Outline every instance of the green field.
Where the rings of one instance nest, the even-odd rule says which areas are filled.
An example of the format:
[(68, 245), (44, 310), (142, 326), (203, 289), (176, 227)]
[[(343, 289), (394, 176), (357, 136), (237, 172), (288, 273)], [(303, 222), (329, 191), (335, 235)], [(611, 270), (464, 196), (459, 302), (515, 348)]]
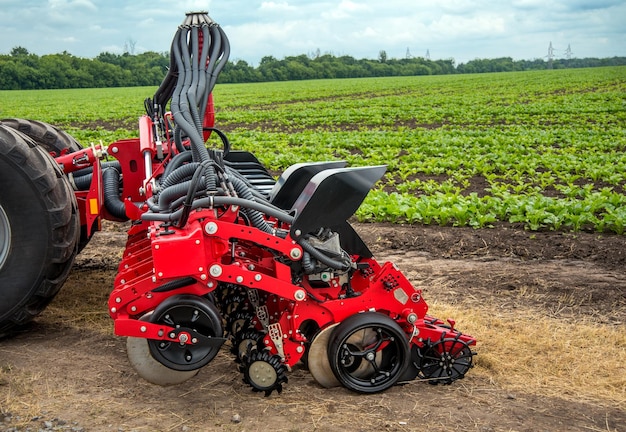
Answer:
[[(296, 162), (344, 159), (351, 165), (386, 164), (389, 170), (377, 189), (371, 192), (356, 216), (363, 220), (484, 227), (502, 222), (519, 224), (530, 230), (594, 230), (624, 234), (626, 221), (626, 67), (487, 74), (280, 82), (274, 83), (217, 85), (215, 92), (218, 126), (228, 132), (233, 148), (251, 150), (272, 170), (279, 171)], [(0, 117), (23, 117), (46, 121), (62, 127), (84, 143), (107, 141), (136, 136), (137, 117), (143, 113), (143, 99), (152, 94), (155, 88), (118, 88), (110, 89), (20, 91), (0, 91)]]

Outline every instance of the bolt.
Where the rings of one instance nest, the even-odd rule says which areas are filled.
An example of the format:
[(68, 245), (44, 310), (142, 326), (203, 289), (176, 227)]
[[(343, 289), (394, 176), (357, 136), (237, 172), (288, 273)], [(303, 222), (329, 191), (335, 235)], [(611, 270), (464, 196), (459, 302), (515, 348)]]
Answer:
[(408, 323), (410, 324), (414, 324), (417, 320), (417, 314), (415, 313), (410, 313), (406, 318)]
[(200, 279), (204, 281), (205, 280), (207, 279), (207, 276), (204, 274), (203, 273), (200, 277)]
[(296, 349), (296, 350), (298, 353), (302, 353), (304, 350), (305, 349), (301, 346), (298, 346)]
[(195, 344), (199, 341), (198, 340), (197, 338), (192, 338), (192, 343)]
[(141, 332), (145, 333), (147, 330), (148, 329), (144, 326), (141, 326), (140, 329)]
[(237, 276), (236, 280), (238, 284), (239, 283), (242, 283), (244, 279), (243, 278), (242, 276)]
[(160, 246), (161, 245), (157, 244), (154, 246), (157, 251), (160, 247)]
[(297, 301), (301, 301), (305, 299), (306, 298), (306, 294), (304, 290), (298, 290), (294, 293), (294, 297)]
[(118, 296), (115, 300), (116, 303), (121, 303), (122, 301), (123, 300), (119, 297)]
[[(121, 284), (125, 284), (126, 283), (125, 279), (121, 279), (120, 282)], [(124, 266), (127, 268), (128, 268), (128, 266)]]
[(195, 243), (197, 245), (201, 244), (200, 243), (200, 240), (196, 240)]
[(111, 152), (114, 153), (118, 153), (119, 150), (118, 147), (114, 147), (116, 146), (112, 147), (111, 148)]
[(189, 339), (187, 335), (183, 333), (179, 335), (179, 340), (181, 344), (185, 344)]
[(261, 274), (257, 274), (254, 276), (254, 280), (258, 282), (261, 281), (262, 277)]
[(218, 225), (214, 222), (209, 222), (205, 227), (207, 234), (211, 235), (215, 234), (218, 230)]
[(297, 229), (294, 233), (296, 237), (300, 237), (302, 233), (301, 230)]
[(211, 276), (216, 277), (222, 276), (221, 275), (223, 270), (222, 269), (220, 265), (216, 264), (215, 264), (211, 266), (209, 271), (210, 271)]
[(111, 313), (116, 313), (117, 311), (118, 310), (114, 307), (112, 308), (111, 309)]
[(299, 259), (301, 255), (301, 252), (299, 248), (293, 248), (290, 252), (290, 257), (295, 260), (295, 259)]
[(131, 309), (132, 312), (135, 312), (137, 310), (136, 306), (132, 306)]
[(173, 338), (177, 335), (173, 332), (169, 334), (170, 339), (171, 338)]

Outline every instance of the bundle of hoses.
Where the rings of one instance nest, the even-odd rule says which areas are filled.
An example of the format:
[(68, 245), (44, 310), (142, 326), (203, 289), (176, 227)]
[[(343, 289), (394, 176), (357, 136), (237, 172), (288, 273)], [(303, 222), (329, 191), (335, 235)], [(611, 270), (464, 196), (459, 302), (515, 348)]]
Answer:
[[(167, 75), (147, 107), (149, 112), (161, 118), (168, 102), (174, 119), (174, 137), (179, 153), (170, 161), (160, 181), (160, 192), (147, 201), (150, 211), (143, 215), (142, 219), (170, 222), (182, 227), (186, 224), (190, 212), (195, 209), (219, 206), (237, 206), (241, 208), (249, 223), (258, 229), (284, 237), (288, 232), (274, 229), (263, 217), (267, 215), (292, 225), (294, 218), (288, 212), (269, 203), (264, 196), (257, 192), (240, 173), (232, 169), (223, 160), (224, 153), (216, 150), (210, 150), (205, 146), (203, 123), (208, 99), (220, 72), (226, 64), (230, 51), (227, 37), (222, 29), (205, 13), (190, 13), (175, 34), (170, 51), (170, 67)], [(303, 236), (297, 239), (305, 251), (306, 258), (312, 257), (332, 268), (346, 270), (350, 267), (350, 259), (333, 259), (315, 248)], [(225, 135), (212, 128), (221, 139), (225, 150), (231, 147)], [(183, 145), (183, 136), (189, 140), (189, 149)], [(307, 258), (306, 271), (313, 267)]]
[[(247, 201), (264, 200), (261, 195), (256, 193), (239, 173), (228, 168), (223, 160), (223, 152), (207, 149), (204, 140), (204, 118), (208, 99), (220, 72), (226, 64), (229, 53), (228, 40), (223, 30), (205, 12), (187, 14), (185, 21), (179, 26), (171, 46), (169, 71), (148, 107), (151, 112), (161, 115), (168, 102), (174, 119), (174, 136), (177, 148), (181, 151), (170, 163), (161, 179), (160, 192), (148, 202), (151, 213), (145, 214), (145, 219), (161, 219), (164, 215), (181, 226), (186, 223), (188, 214), (194, 205), (194, 201), (203, 197), (239, 197)], [(272, 228), (265, 222), (262, 212), (245, 205), (244, 211), (250, 222), (257, 228), (270, 232)], [(229, 147), (226, 136), (213, 128), (221, 138), (225, 149)], [(184, 136), (189, 140), (189, 150), (181, 143)], [(182, 205), (184, 211), (180, 214), (176, 212)]]

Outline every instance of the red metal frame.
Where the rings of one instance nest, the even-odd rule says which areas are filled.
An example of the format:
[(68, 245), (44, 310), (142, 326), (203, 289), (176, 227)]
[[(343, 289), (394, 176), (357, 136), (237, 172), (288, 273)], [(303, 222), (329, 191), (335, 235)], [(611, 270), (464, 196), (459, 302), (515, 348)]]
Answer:
[[(139, 121), (140, 137), (116, 141), (108, 146), (108, 154), (120, 162), (123, 179), (122, 196), (126, 204), (126, 213), (133, 222), (128, 232), (128, 240), (108, 304), (108, 310), (115, 323), (115, 334), (167, 341), (180, 341), (170, 336), (176, 329), (165, 325), (139, 320), (168, 298), (182, 294), (206, 296), (225, 284), (231, 284), (257, 291), (262, 299), (266, 320), (256, 318), (252, 323), (258, 330), (266, 332), (264, 342), (271, 353), (280, 355), (284, 364), (291, 367), (301, 359), (309, 341), (303, 328), (313, 325), (321, 330), (361, 312), (376, 311), (393, 318), (406, 333), (409, 344), (421, 347), (428, 342), (457, 337), (468, 345), (474, 345), (476, 340), (455, 330), (453, 320), (446, 323), (427, 315), (428, 307), (422, 295), (392, 263), (380, 264), (372, 258), (351, 257), (360, 265), (348, 276), (351, 293), (346, 290), (345, 276), (334, 276), (324, 284), (312, 283), (306, 276), (295, 281), (289, 263), (297, 262), (302, 255), (302, 248), (288, 235), (282, 238), (241, 223), (239, 208), (232, 206), (219, 212), (211, 208), (199, 209), (191, 213), (184, 227), (176, 227), (166, 223), (141, 221), (140, 216), (147, 208), (143, 204), (152, 194), (151, 181), (161, 174), (165, 165), (176, 150), (171, 137), (165, 142), (156, 142), (153, 121), (145, 115)], [(94, 174), (89, 190), (75, 193), (81, 208), (81, 220), (87, 227), (89, 236), (99, 225), (100, 218), (114, 219), (103, 207), (101, 171), (99, 159), (103, 150), (100, 145), (56, 158), (67, 173), (91, 166)], [(192, 278), (189, 283), (180, 288), (163, 291), (156, 289), (181, 278)], [(205, 127), (212, 127), (214, 120), (213, 100), (210, 96), (204, 120)], [(192, 344), (192, 337), (186, 337), (182, 343)], [(267, 222), (273, 225), (277, 222), (268, 218)]]

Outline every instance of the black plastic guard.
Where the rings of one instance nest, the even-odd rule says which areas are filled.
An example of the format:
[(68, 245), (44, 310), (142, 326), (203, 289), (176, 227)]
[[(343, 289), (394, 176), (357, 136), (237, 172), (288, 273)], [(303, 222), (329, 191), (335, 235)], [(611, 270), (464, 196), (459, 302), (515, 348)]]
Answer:
[(290, 209), (293, 205), (313, 176), (327, 169), (342, 168), (346, 166), (346, 161), (327, 161), (323, 162), (303, 163), (295, 164), (286, 169), (279, 178), (270, 193), (269, 199), (272, 204), (282, 209)]
[(340, 244), (341, 248), (349, 254), (352, 255), (357, 255), (362, 258), (372, 258), (373, 254), (349, 222), (345, 221), (341, 224), (336, 226), (328, 227), (334, 232), (339, 233)]
[(382, 177), (386, 170), (386, 165), (377, 166), (329, 169), (316, 174), (308, 183), (292, 207), (295, 212), (295, 219), (291, 227), (291, 237), (297, 238), (301, 235), (312, 233), (323, 227), (331, 227), (340, 225), (353, 215), (363, 201), (374, 184)]

